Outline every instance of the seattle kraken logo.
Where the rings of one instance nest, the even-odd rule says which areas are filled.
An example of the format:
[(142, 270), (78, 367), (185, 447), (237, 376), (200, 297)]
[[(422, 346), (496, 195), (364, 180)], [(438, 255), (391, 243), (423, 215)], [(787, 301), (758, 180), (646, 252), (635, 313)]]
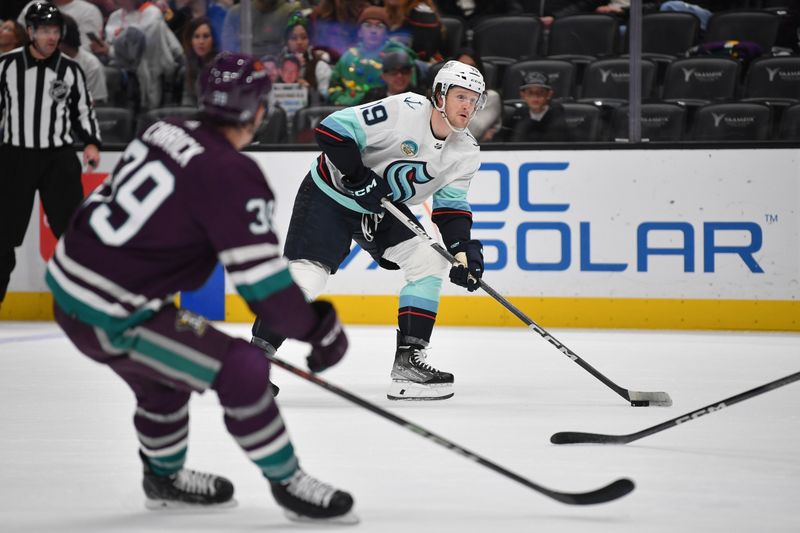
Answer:
[(392, 189), (392, 199), (395, 201), (404, 201), (414, 196), (416, 192), (414, 183), (424, 184), (429, 182), (435, 178), (428, 174), (425, 162), (399, 160), (392, 163), (385, 169), (384, 174), (385, 178)]

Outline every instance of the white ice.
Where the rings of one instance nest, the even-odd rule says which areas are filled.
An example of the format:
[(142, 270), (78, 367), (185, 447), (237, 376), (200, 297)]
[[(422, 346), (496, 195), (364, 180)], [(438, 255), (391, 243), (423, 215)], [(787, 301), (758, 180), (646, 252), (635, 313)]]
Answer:
[[(673, 407), (632, 408), (615, 393), (531, 331), (524, 329), (437, 328), (429, 362), (456, 375), (456, 395), (446, 402), (394, 403), (385, 398), (395, 335), (391, 327), (349, 327), (351, 349), (344, 361), (321, 377), (389, 411), (422, 426), (534, 482), (556, 490), (581, 492), (595, 489), (623, 476), (634, 480), (637, 488), (627, 497), (605, 504), (575, 508), (555, 501), (344, 400), (281, 369), (274, 369), (274, 380), (282, 387), (279, 403), (305, 470), (353, 493), (361, 523), (356, 529), (369, 532), (682, 532), (800, 532), (800, 418), (800, 381), (699, 419), (625, 445), (550, 445), (551, 433), (568, 430), (623, 434), (643, 429), (800, 370), (800, 334), (554, 330), (552, 334), (613, 381), (631, 390), (668, 391), (674, 401)], [(152, 531), (331, 531), (327, 528), (289, 523), (270, 496), (266, 482), (226, 432), (214, 393), (192, 398), (189, 466), (224, 474), (235, 483), (238, 508), (198, 513), (145, 511), (137, 446), (132, 423), (133, 397), (123, 382), (106, 368), (80, 355), (52, 323), (0, 323), (0, 531)], [(301, 366), (306, 348), (300, 343), (287, 343), (279, 355)], [(223, 330), (247, 338), (247, 324), (219, 324)]]

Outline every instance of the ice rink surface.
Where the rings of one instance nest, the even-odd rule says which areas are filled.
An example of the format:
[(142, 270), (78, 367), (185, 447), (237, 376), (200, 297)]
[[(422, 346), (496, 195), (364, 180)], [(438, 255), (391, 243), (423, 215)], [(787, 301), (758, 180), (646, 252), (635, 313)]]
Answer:
[[(675, 401), (672, 407), (635, 408), (531, 331), (524, 329), (437, 328), (429, 362), (456, 375), (456, 396), (441, 402), (395, 403), (384, 398), (395, 344), (391, 327), (349, 327), (351, 349), (344, 361), (321, 377), (544, 486), (561, 491), (589, 491), (624, 476), (635, 480), (636, 490), (618, 501), (580, 508), (561, 504), (344, 400), (281, 369), (274, 369), (274, 381), (282, 387), (278, 400), (301, 462), (310, 474), (353, 492), (361, 523), (352, 530), (379, 532), (518, 532), (800, 532), (800, 381), (627, 445), (551, 445), (548, 439), (553, 432), (571, 430), (618, 434), (637, 431), (800, 370), (800, 335), (771, 333), (553, 330), (554, 336), (620, 386), (641, 391), (667, 391)], [(322, 527), (289, 523), (272, 499), (264, 479), (227, 434), (214, 393), (194, 397), (192, 405), (188, 467), (224, 474), (236, 484), (237, 508), (199, 513), (147, 511), (144, 507), (136, 439), (132, 423), (134, 400), (126, 385), (109, 370), (79, 354), (53, 323), (0, 322), (0, 531), (150, 532), (317, 531), (346, 530), (348, 526)], [(278, 355), (301, 365), (307, 347), (288, 342)], [(249, 337), (247, 324), (220, 324), (230, 334)]]

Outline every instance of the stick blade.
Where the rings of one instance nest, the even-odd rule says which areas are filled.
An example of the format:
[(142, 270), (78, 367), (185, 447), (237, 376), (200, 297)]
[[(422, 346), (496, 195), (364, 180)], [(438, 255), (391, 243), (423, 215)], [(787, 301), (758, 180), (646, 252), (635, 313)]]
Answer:
[(672, 400), (668, 393), (664, 392), (652, 392), (632, 391), (628, 391), (628, 398), (633, 406), (661, 406), (668, 407), (672, 405)]
[(548, 494), (560, 502), (573, 505), (588, 505), (604, 503), (618, 499), (626, 495), (634, 490), (635, 486), (634, 482), (627, 478), (621, 478), (604, 487), (590, 492), (580, 493), (564, 493), (552, 491)]
[(568, 431), (555, 433), (550, 437), (550, 442), (554, 444), (582, 444), (586, 443), (597, 444), (623, 444), (627, 442), (627, 436), (619, 435), (613, 435), (582, 432), (575, 432)]

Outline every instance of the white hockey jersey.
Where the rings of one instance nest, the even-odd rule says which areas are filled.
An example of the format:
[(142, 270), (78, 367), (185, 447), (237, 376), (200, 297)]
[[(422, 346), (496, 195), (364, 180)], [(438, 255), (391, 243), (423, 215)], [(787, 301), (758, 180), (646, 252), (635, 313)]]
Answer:
[[(433, 136), (430, 123), (432, 112), (436, 112), (429, 100), (415, 93), (408, 92), (358, 106), (349, 107), (331, 114), (322, 121), (318, 133), (341, 141), (351, 140), (355, 142), (364, 165), (387, 180), (393, 191), (393, 200), (416, 205), (433, 196), (433, 209), (451, 209), (472, 212), (466, 199), (471, 180), (480, 167), (480, 149), (478, 143), (468, 130), (462, 133), (453, 132), (443, 141)], [(357, 212), (366, 213), (354, 200), (342, 183), (343, 174), (324, 153), (312, 166), (311, 173), (316, 184), (329, 196), (341, 204)]]

